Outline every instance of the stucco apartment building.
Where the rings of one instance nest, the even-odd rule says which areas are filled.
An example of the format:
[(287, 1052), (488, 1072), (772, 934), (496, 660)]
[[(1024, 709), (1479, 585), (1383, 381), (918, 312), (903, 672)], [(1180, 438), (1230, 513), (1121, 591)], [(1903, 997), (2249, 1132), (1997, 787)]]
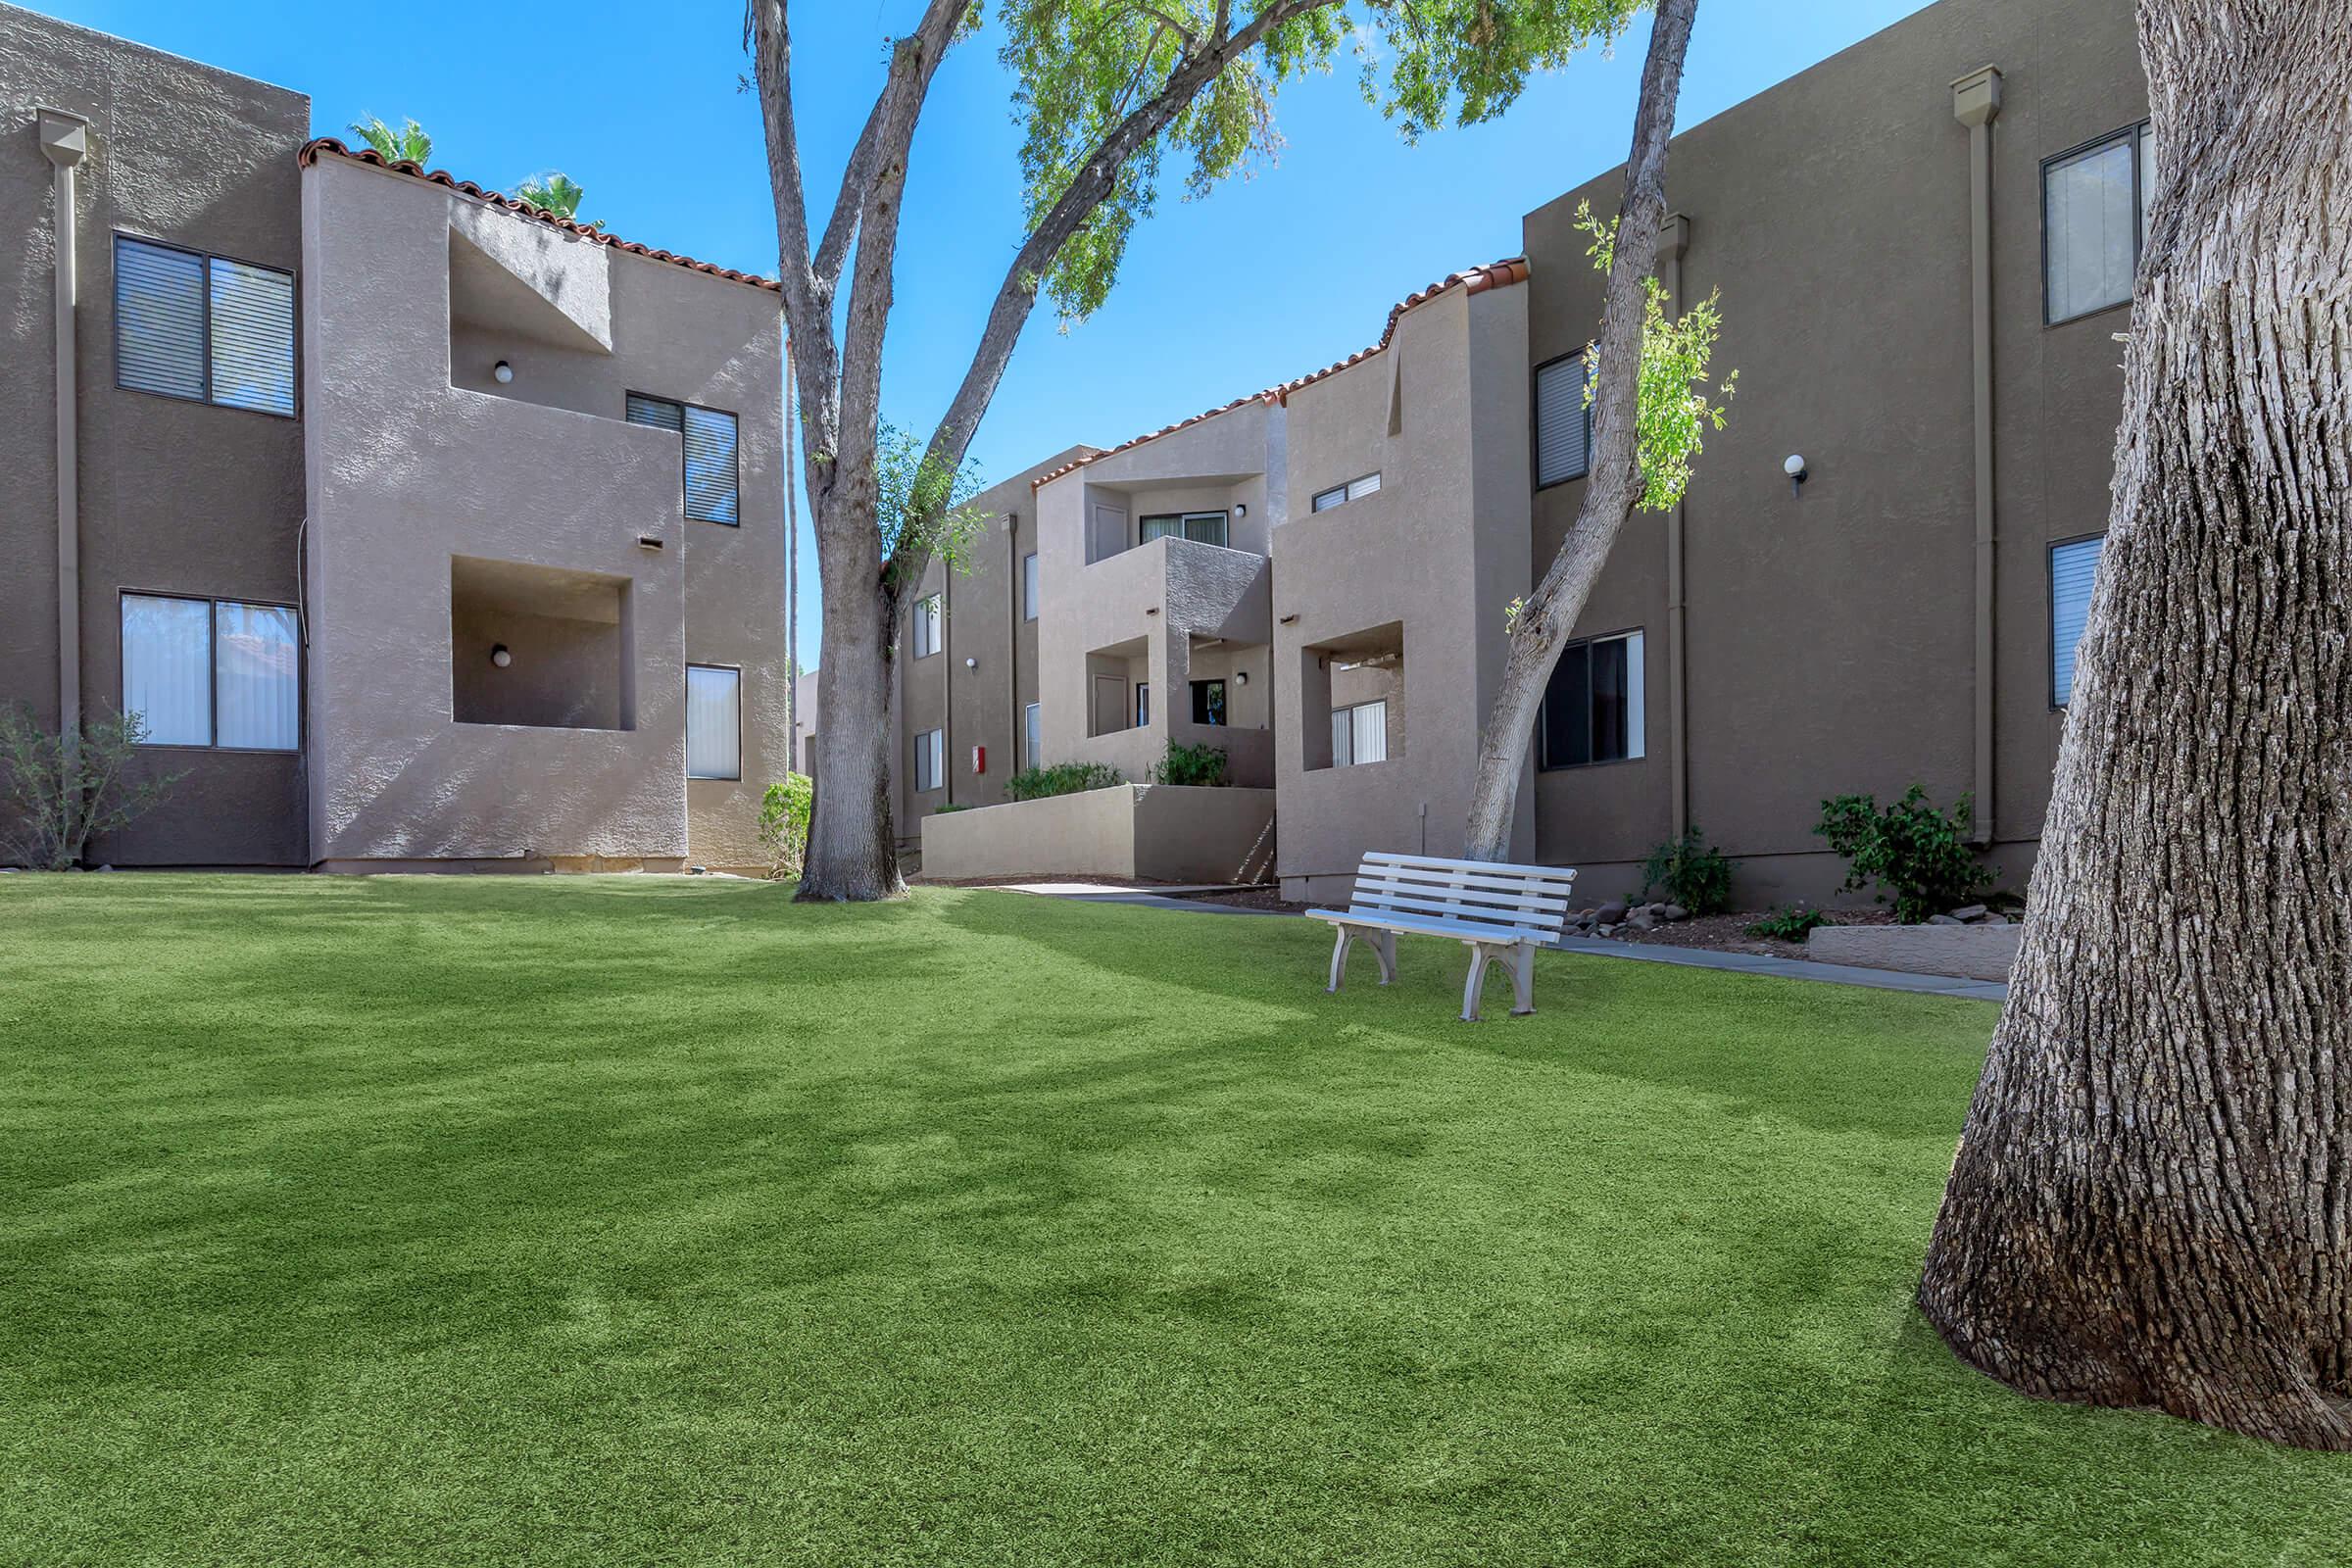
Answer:
[(16, 416), (0, 428), (0, 695), (51, 729), (103, 710), (139, 711), (150, 735), (143, 765), (178, 778), (163, 808), (91, 847), (93, 862), (340, 868), (757, 865), (757, 794), (792, 755), (783, 627), (782, 324), (773, 285), (541, 216), (490, 191), (311, 137), (306, 97), (0, 4), (0, 222), (24, 241), (0, 254), (0, 393)]
[[(1683, 506), (1630, 522), (1556, 671), (1533, 747), (1513, 854), (1582, 868), (1595, 893), (1629, 891), (1649, 849), (1691, 825), (1736, 858), (1742, 903), (1830, 897), (1843, 870), (1812, 832), (1825, 797), (1924, 785), (1939, 804), (1973, 794), (1981, 837), (2010, 885), (2021, 888), (2037, 840), (2107, 497), (2121, 389), (2119, 350), (2152, 167), (2132, 19), (2127, 0), (1944, 0), (1675, 138), (1658, 271), (1679, 306), (1719, 291), (1725, 322), (1716, 364), (1740, 372), (1729, 429), (1712, 435)], [(1034, 482), (1039, 759), (1105, 760), (1140, 783), (1171, 740), (1227, 749), (1237, 812), (1270, 787), (1279, 877), (1292, 896), (1336, 897), (1367, 848), (1458, 854), (1477, 731), (1499, 677), (1506, 608), (1543, 573), (1582, 502), (1589, 431), (1581, 391), (1602, 289), (1574, 221), (1580, 202), (1613, 213), (1623, 174), (1609, 171), (1525, 217), (1523, 258), (1456, 274), (1397, 305), (1377, 344), (1347, 362), (1108, 451), (1050, 465)], [(968, 862), (995, 813), (926, 816), (941, 801), (981, 802), (960, 751), (924, 767), (925, 731), (908, 728), (906, 823)], [(959, 647), (953, 613), (941, 633), (919, 617), (903, 652), (911, 689), (931, 642)], [(943, 731), (958, 728), (958, 670), (946, 668)]]

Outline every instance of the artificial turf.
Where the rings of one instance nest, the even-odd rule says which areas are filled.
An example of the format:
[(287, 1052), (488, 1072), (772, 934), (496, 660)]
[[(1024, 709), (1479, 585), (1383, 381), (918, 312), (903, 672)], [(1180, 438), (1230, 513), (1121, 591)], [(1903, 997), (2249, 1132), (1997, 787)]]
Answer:
[(1327, 934), (1304, 921), (1081, 906), (1000, 892), (936, 891), (886, 907), (808, 907), (759, 884), (643, 879), (112, 877), (0, 878), (0, 1563), (298, 1564), (2322, 1563), (2352, 1553), (2352, 1461), (2278, 1450), (2163, 1418), (2028, 1402), (1957, 1365), (1909, 1305), (1915, 1271), (1994, 1011), (1988, 1004), (1545, 955), (1534, 1019), (1458, 1024), (1459, 948), (1405, 940), (1401, 984), (1321, 993)]

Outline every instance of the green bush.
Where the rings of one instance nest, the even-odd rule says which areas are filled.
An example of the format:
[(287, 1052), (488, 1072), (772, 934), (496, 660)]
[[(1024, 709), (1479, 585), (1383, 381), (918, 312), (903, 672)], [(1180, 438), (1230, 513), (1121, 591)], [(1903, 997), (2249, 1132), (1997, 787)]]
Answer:
[(0, 864), (17, 863), (37, 870), (64, 871), (79, 864), (90, 839), (125, 826), (160, 804), (182, 773), (136, 778), (147, 729), (140, 713), (97, 711), (86, 717), (77, 745), (42, 727), (27, 710), (12, 706), (0, 709)]
[(1008, 797), (1015, 802), (1043, 799), (1115, 786), (1125, 782), (1115, 768), (1101, 762), (1067, 762), (1026, 769), (1011, 775), (1006, 786)]
[(808, 775), (788, 772), (782, 780), (772, 783), (764, 790), (758, 829), (760, 840), (769, 857), (771, 878), (796, 877), (804, 866), (812, 808), (813, 785)]
[[(1905, 924), (1921, 924), (1934, 915), (1979, 901), (1995, 881), (1967, 841), (1973, 818), (1973, 797), (1964, 794), (1948, 814), (1930, 805), (1924, 787), (1914, 784), (1896, 805), (1881, 809), (1872, 795), (1845, 796), (1824, 801), (1821, 823), (1814, 830), (1850, 863), (1845, 889), (1861, 889), (1874, 882), (1893, 893), (1896, 918)], [(1873, 895), (1883, 904), (1886, 894)]]
[(963, 811), (971, 808), (967, 803), (942, 803), (933, 808), (932, 814), (943, 814)]
[(1170, 740), (1164, 760), (1152, 769), (1152, 782), (1173, 785), (1205, 786), (1224, 786), (1228, 781), (1226, 775), (1227, 754), (1225, 750), (1205, 744), (1187, 746)]
[(1663, 886), (1671, 902), (1689, 910), (1694, 916), (1720, 913), (1730, 908), (1731, 863), (1718, 848), (1706, 845), (1694, 825), (1679, 839), (1660, 844), (1650, 854), (1643, 867), (1642, 897), (1654, 887)]
[(1806, 906), (1800, 903), (1777, 907), (1746, 927), (1746, 933), (1754, 937), (1801, 944), (1811, 930), (1837, 923), (1824, 911)]

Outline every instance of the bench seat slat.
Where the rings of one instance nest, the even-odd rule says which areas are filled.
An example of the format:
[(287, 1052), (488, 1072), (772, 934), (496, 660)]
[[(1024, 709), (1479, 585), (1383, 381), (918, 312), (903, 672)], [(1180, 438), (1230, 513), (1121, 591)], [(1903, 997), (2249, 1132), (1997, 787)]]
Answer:
[(1498, 942), (1526, 941), (1541, 944), (1548, 941), (1550, 933), (1512, 926), (1476, 924), (1426, 918), (1400, 913), (1317, 909), (1307, 911), (1308, 916), (1335, 924), (1351, 924), (1453, 938), (1466, 941)]
[(1436, 874), (1415, 869), (1365, 866), (1356, 874), (1357, 883), (1393, 884), (1565, 899), (1573, 895), (1573, 884), (1569, 881), (1530, 882), (1524, 879), (1477, 873)]

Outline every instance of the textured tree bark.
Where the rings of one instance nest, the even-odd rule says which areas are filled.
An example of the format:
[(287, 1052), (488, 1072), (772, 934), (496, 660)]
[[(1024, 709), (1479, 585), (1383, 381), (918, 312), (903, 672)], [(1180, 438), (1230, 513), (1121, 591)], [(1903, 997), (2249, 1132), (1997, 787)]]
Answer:
[(1638, 399), (1645, 278), (1652, 267), (1665, 211), (1664, 173), (1679, 89), (1697, 0), (1657, 0), (1637, 111), (1624, 199), (1606, 289), (1592, 402), (1592, 455), (1584, 502), (1556, 556), (1511, 624), (1504, 672), (1482, 731), (1465, 829), (1465, 858), (1500, 861), (1509, 855), (1518, 793), (1545, 686), (1614, 543), (1640, 495)]
[(897, 858), (893, 805), (895, 647), (899, 608), (852, 526), (827, 526), (822, 505), (811, 500), (825, 615), (825, 655), (818, 669), (820, 731), (814, 787), (816, 800), (832, 796), (843, 808), (815, 812), (797, 900), (863, 902), (902, 896), (906, 890)]
[(2024, 1392), (2085, 1403), (2153, 1408), (2285, 1444), (2352, 1450), (2352, 0), (2138, 0), (2160, 172), (2133, 309), (2110, 530), (2077, 677), (2018, 964), (1926, 1259), (1920, 1305), (1961, 1358)]

